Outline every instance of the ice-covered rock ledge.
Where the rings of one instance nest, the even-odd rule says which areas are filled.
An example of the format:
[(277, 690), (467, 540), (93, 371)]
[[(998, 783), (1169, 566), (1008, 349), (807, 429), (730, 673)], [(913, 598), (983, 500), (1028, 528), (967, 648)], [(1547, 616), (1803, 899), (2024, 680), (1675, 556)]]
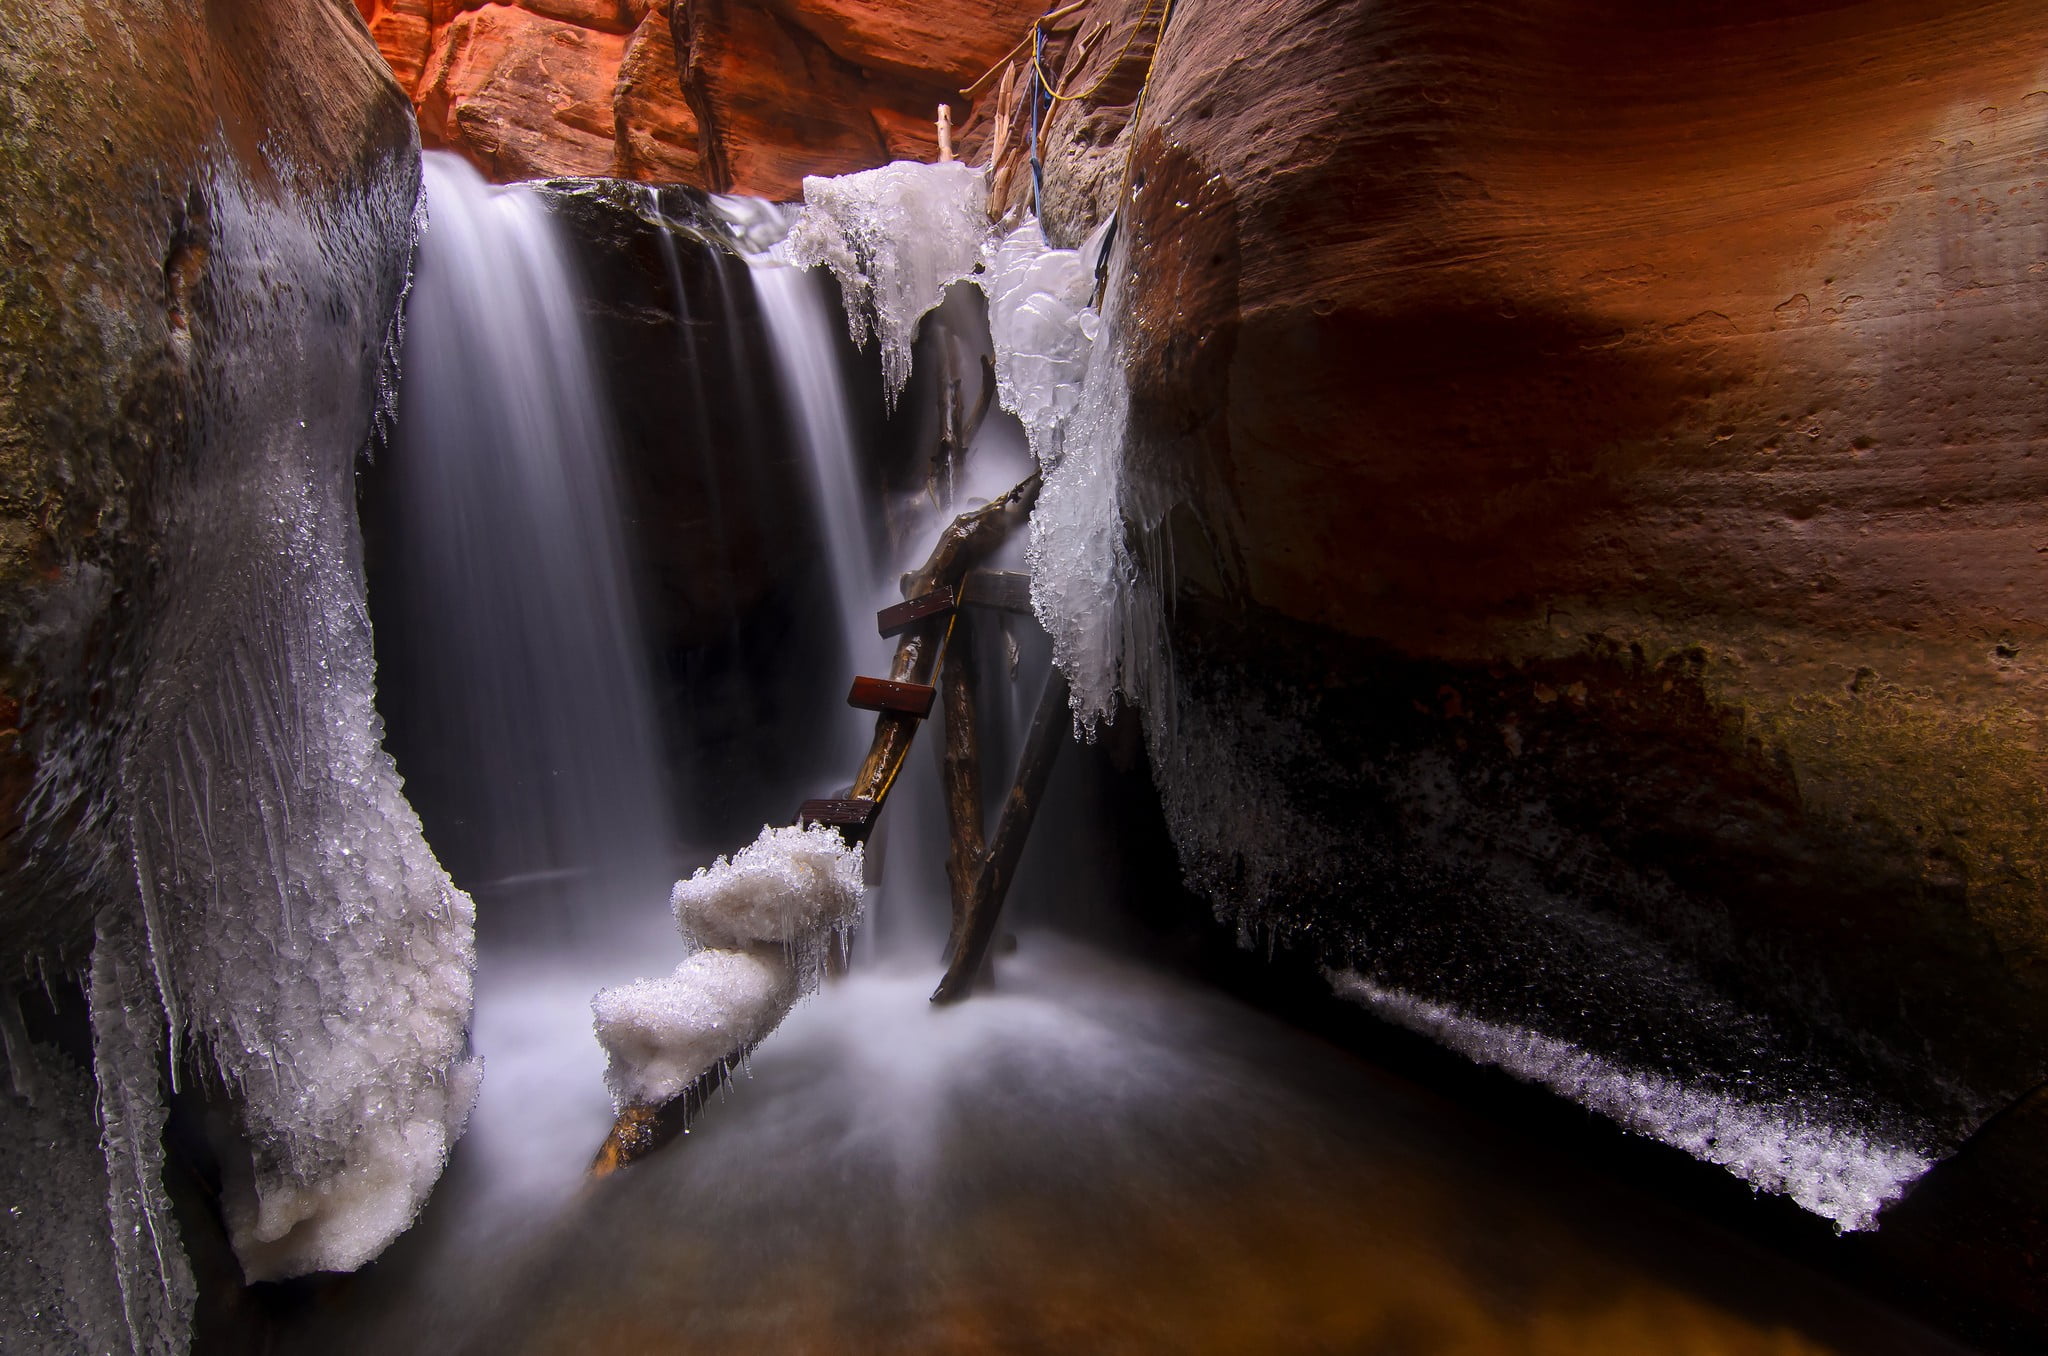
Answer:
[(1338, 971), (1328, 975), (1335, 993), (1482, 1064), (1501, 1068), (1519, 1079), (1551, 1089), (1640, 1133), (1719, 1166), (1759, 1189), (1781, 1194), (1850, 1232), (1876, 1228), (1878, 1214), (1934, 1165), (1923, 1152), (1789, 1106), (1759, 1104), (1653, 1072), (1636, 1069), (1530, 1029), (1485, 1021), (1444, 1005), (1378, 985), (1354, 971)]

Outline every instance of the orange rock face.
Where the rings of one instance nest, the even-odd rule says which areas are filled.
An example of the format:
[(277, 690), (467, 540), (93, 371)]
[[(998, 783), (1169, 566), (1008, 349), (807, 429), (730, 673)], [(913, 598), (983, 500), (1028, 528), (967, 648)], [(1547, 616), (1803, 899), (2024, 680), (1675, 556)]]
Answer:
[(520, 0), (515, 4), (454, 0), (356, 0), (373, 37), (418, 110), (424, 144), (456, 149), (498, 182), (563, 174), (602, 174), (787, 198), (796, 197), (803, 174), (842, 174), (901, 158), (933, 158), (935, 106), (951, 102), (958, 124), (973, 111), (960, 91), (1010, 50), (1041, 10), (1035, 0), (979, 0), (942, 9), (902, 0)]
[[(1134, 525), (1186, 606), (1172, 643), (1184, 682), (1246, 672), (1227, 705), (1178, 714), (1189, 745), (1267, 692), (1306, 747), (1263, 800), (1231, 780), (1263, 751), (1243, 740), (1219, 780), (1263, 814), (1369, 840), (1332, 868), (1191, 811), (1189, 838), (1263, 925), (1352, 935), (1400, 987), (1466, 984), (1454, 997), (1634, 1060), (1669, 1052), (1640, 995), (1683, 970), (1717, 998), (1822, 1050), (1827, 1073), (1879, 1051), (1864, 1085), (1924, 1109), (1949, 1145), (2048, 1071), (2048, 401), (2048, 177), (2048, 12), (2018, 0), (1737, 0), (1733, 3), (1181, 0), (1133, 134), (1130, 91), (1055, 109), (1044, 130), (1049, 226), (1069, 239), (1093, 221), (1134, 146), (1121, 226), (1131, 252), (1119, 322), (1130, 348)], [(1574, 960), (1564, 931), (1510, 929), (1538, 917), (1606, 931), (1599, 962)], [(1464, 946), (1489, 932), (1544, 960), (1517, 970), (1504, 945)], [(1144, 0), (1101, 0), (1095, 11), (1127, 24)], [(1570, 1013), (1629, 1012), (1606, 1031)]]

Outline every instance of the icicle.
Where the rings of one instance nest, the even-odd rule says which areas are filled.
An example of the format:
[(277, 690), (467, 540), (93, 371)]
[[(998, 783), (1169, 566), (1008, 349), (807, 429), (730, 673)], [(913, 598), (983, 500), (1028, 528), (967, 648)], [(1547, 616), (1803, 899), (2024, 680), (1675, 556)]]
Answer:
[(196, 1291), (163, 1185), (162, 1133), (166, 1114), (159, 1092), (159, 1074), (164, 1048), (162, 1011), (137, 923), (108, 912), (97, 923), (88, 984), (95, 1078), (99, 1091), (100, 1146), (106, 1169), (106, 1208), (117, 1284), (131, 1347), (136, 1356), (182, 1356), (188, 1343)]
[(844, 293), (850, 329), (856, 343), (865, 346), (872, 335), (880, 339), (887, 401), (892, 405), (910, 379), (912, 347), (921, 317), (942, 302), (946, 286), (973, 273), (988, 230), (985, 175), (960, 162), (936, 164), (897, 162), (877, 169), (835, 178), (809, 177), (804, 182), (805, 208), (786, 241), (790, 261), (804, 267), (824, 265), (834, 273)]
[(7, 1059), (11, 1085), (16, 1096), (33, 1106), (36, 1099), (36, 1082), (29, 1040), (17, 997), (10, 985), (0, 982), (0, 1046)]

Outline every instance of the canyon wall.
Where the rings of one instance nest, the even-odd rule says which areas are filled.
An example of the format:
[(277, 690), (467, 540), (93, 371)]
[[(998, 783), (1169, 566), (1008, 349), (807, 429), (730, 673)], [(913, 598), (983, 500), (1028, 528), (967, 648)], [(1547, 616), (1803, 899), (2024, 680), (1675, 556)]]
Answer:
[[(1175, 655), (1170, 711), (1153, 713), (1154, 759), (1190, 871), (1248, 936), (1291, 938), (1381, 991), (1427, 994), (1484, 1023), (1533, 1028), (1628, 1066), (1757, 1103), (1845, 1109), (1938, 1156), (2048, 1074), (2048, 352), (2048, 19), (2025, 3), (1459, 4), (1185, 0), (1173, 10), (1141, 115), (1133, 116), (1144, 69), (1108, 40), (1061, 72), (1062, 88), (1110, 87), (1052, 110), (1043, 133), (1048, 234), (1068, 243), (1119, 202), (1128, 250), (1118, 313), (1132, 385), (1123, 506)], [(1964, 1279), (2044, 1318), (2027, 1246)], [(1091, 12), (1125, 28), (1142, 23), (1142, 0), (1105, 0)]]
[(457, 149), (497, 182), (562, 175), (607, 175), (792, 200), (804, 174), (841, 174), (902, 158), (936, 158), (935, 108), (949, 102), (962, 122), (972, 107), (960, 91), (1008, 53), (1040, 11), (1032, 0), (977, 0), (936, 10), (909, 0), (522, 0), (517, 4), (461, 0), (356, 0), (377, 44), (417, 108), (424, 145)]

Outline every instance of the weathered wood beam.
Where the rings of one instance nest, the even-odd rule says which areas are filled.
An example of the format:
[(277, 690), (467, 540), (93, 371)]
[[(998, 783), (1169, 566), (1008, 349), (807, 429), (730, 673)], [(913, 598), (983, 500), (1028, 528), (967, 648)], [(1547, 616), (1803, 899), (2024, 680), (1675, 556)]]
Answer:
[(943, 679), (942, 735), (943, 741), (941, 770), (949, 829), (948, 877), (952, 919), (945, 955), (948, 960), (958, 950), (965, 933), (973, 891), (985, 851), (981, 793), (980, 756), (975, 697), (976, 668), (971, 617), (957, 619), (956, 632)]
[(1031, 581), (1028, 573), (974, 569), (967, 574), (959, 591), (961, 605), (986, 607), (1014, 613), (1029, 614), (1033, 612), (1030, 589)]
[(941, 587), (918, 597), (880, 610), (877, 615), (877, 632), (885, 638), (900, 634), (921, 620), (953, 611), (958, 602), (959, 590), (951, 587)]
[[(1036, 472), (1000, 497), (953, 520), (940, 534), (924, 565), (901, 581), (905, 597), (918, 597), (942, 587), (958, 588), (964, 575), (997, 549), (1017, 526), (1027, 520), (1041, 485)], [(725, 1062), (708, 1071), (677, 1097), (659, 1106), (629, 1105), (621, 1111), (590, 1169), (593, 1176), (605, 1176), (648, 1155), (682, 1134), (726, 1076)], [(831, 801), (805, 802), (805, 808), (824, 812), (826, 807), (862, 804), (857, 823), (839, 826), (850, 844), (864, 841), (909, 750), (920, 718), (889, 709), (878, 716), (875, 735), (861, 769), (845, 795)], [(891, 669), (891, 682), (933, 685), (949, 631), (936, 616), (917, 622), (900, 638)], [(739, 1059), (745, 1052), (735, 1052), (726, 1063)]]
[(928, 717), (936, 698), (936, 689), (929, 685), (857, 676), (853, 681), (847, 700), (849, 705), (859, 709), (881, 712), (898, 712), (921, 719)]
[(714, 1094), (726, 1083), (730, 1065), (745, 1056), (742, 1051), (714, 1065), (690, 1084), (682, 1094), (661, 1105), (631, 1104), (618, 1113), (613, 1126), (588, 1169), (592, 1177), (605, 1177), (658, 1150), (682, 1135)]
[[(1016, 527), (1027, 520), (1040, 488), (1040, 475), (1036, 472), (988, 504), (957, 516), (941, 533), (923, 566), (903, 578), (902, 591), (907, 598), (921, 596), (943, 586), (957, 586), (965, 574), (998, 549)], [(878, 718), (876, 732), (868, 754), (848, 793), (849, 797), (882, 801), (906, 758), (919, 721), (901, 713), (885, 712)], [(890, 680), (931, 686), (944, 645), (945, 631), (931, 618), (902, 635), (891, 667)]]
[(1068, 680), (1056, 664), (1052, 667), (1020, 756), (1017, 775), (1005, 803), (968, 902), (965, 920), (955, 924), (960, 940), (930, 1001), (943, 1004), (967, 997), (980, 976), (1005, 897), (1017, 869), (1033, 821), (1059, 751), (1070, 736), (1072, 720), (1068, 707)]
[(824, 825), (855, 830), (865, 837), (880, 809), (876, 801), (863, 799), (814, 799), (805, 801), (800, 807), (797, 821), (800, 826)]

